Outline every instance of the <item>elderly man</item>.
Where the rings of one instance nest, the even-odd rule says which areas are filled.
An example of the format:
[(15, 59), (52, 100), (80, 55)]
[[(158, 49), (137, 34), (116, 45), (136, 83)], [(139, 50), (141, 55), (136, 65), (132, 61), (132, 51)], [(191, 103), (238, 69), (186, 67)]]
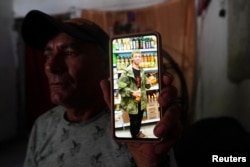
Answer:
[[(58, 105), (39, 117), (34, 124), (31, 132), (24, 167), (60, 167), (105, 166), (126, 167), (135, 165), (140, 166), (168, 166), (167, 155), (168, 152), (175, 142), (180, 133), (181, 127), (179, 116), (181, 112), (177, 106), (173, 106), (166, 111), (163, 117), (154, 130), (156, 136), (164, 138), (162, 142), (157, 144), (141, 143), (117, 143), (112, 139), (109, 106), (110, 108), (110, 89), (108, 80), (109, 74), (108, 69), (108, 51), (109, 37), (99, 26), (94, 23), (84, 19), (73, 19), (59, 22), (48, 15), (40, 11), (33, 10), (28, 13), (23, 21), (22, 32), (23, 38), (26, 43), (35, 49), (43, 50), (46, 60), (44, 68), (49, 84), (51, 101)], [(160, 105), (167, 106), (176, 96), (177, 92), (175, 87), (171, 86), (172, 79), (171, 75), (165, 75), (163, 79), (165, 86), (159, 98)]]

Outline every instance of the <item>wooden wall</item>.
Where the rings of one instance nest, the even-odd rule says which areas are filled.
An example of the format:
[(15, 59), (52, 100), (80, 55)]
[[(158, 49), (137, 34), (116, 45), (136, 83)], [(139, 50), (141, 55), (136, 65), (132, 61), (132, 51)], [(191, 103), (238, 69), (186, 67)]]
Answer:
[[(161, 33), (162, 39), (163, 48), (170, 54), (177, 63), (181, 69), (186, 80), (188, 90), (189, 102), (190, 110), (193, 106), (193, 101), (195, 82), (195, 75), (196, 53), (196, 22), (195, 7), (194, 0), (168, 0), (166, 2), (152, 6), (135, 10), (133, 10), (136, 16), (136, 22), (140, 24), (140, 31), (155, 30)], [(117, 19), (126, 21), (126, 11), (104, 11), (86, 10), (82, 10), (82, 17), (89, 19), (95, 22), (101, 26), (106, 32), (110, 34), (111, 28)], [(192, 115), (192, 112), (188, 113)]]

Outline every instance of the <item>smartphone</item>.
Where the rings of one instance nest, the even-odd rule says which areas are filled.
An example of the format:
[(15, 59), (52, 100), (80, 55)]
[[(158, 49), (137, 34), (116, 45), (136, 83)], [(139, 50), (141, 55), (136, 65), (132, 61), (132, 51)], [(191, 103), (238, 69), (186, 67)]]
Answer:
[(160, 69), (161, 37), (158, 32), (148, 32), (144, 33), (140, 33), (112, 36), (110, 42), (110, 66), (111, 88), (111, 117), (113, 132), (113, 138), (117, 141), (159, 141), (160, 139), (154, 135), (153, 129), (157, 123), (161, 118), (161, 108), (159, 105), (157, 100), (161, 90), (161, 79), (160, 75), (161, 73)]

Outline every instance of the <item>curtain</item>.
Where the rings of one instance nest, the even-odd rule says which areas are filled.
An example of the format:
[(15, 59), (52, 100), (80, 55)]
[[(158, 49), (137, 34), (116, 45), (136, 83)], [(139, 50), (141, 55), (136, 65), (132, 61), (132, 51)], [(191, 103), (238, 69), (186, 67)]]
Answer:
[[(129, 20), (129, 14), (132, 12), (134, 15), (133, 21), (139, 26), (140, 31), (156, 30), (161, 34), (162, 38), (162, 43), (163, 49), (167, 51), (178, 65), (180, 68), (185, 78), (188, 92), (190, 110), (193, 108), (193, 100), (195, 83), (196, 53), (196, 25), (195, 0), (168, 0), (168, 1), (155, 5), (144, 8), (122, 11), (106, 11), (86, 10), (86, 9), (82, 11), (82, 17), (93, 21), (100, 25), (105, 31), (111, 35), (114, 33), (114, 27), (115, 23), (119, 22), (125, 25)], [(188, 115), (192, 115), (191, 111)]]

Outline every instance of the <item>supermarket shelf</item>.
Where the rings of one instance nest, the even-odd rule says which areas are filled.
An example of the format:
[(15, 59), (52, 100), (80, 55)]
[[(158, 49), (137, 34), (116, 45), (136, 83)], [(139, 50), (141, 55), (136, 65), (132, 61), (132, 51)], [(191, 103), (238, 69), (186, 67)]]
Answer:
[[(113, 51), (113, 53), (129, 53), (133, 51), (134, 50), (117, 50)], [(143, 52), (154, 52), (158, 50), (156, 48), (152, 48), (150, 49), (138, 49), (141, 50)]]

